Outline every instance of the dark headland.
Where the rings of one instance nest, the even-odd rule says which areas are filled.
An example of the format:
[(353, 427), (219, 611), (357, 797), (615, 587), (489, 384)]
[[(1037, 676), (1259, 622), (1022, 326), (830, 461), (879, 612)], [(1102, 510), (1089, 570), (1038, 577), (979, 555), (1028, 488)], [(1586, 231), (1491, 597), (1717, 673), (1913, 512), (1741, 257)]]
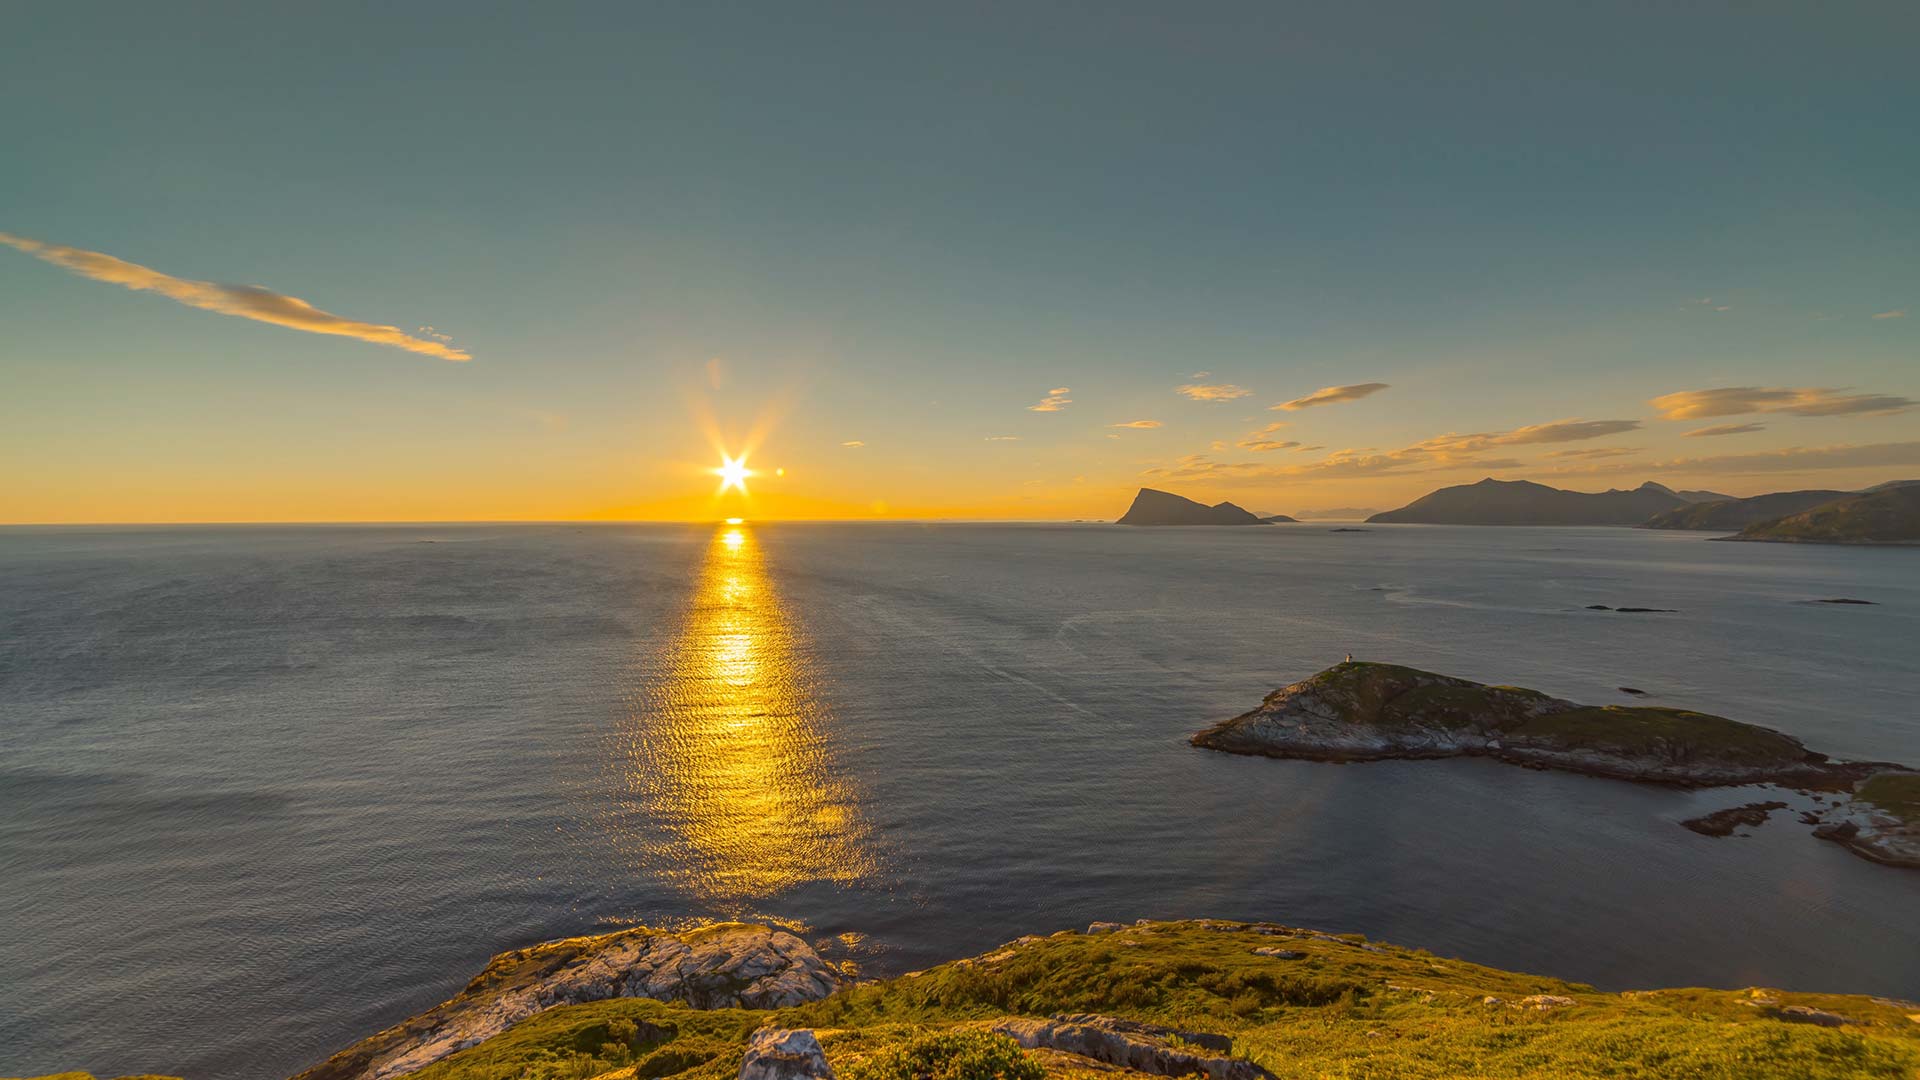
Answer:
[(1268, 521), (1230, 502), (1223, 502), (1210, 506), (1167, 492), (1141, 487), (1126, 513), (1117, 520), (1117, 524), (1141, 526), (1183, 526), (1196, 525), (1225, 526), (1266, 524)]
[(1820, 833), (1875, 861), (1920, 868), (1920, 772), (1889, 763), (1836, 761), (1775, 730), (1689, 710), (1641, 706), (1587, 706), (1519, 687), (1492, 686), (1396, 665), (1348, 661), (1269, 694), (1258, 708), (1193, 735), (1192, 745), (1234, 753), (1334, 762), (1479, 756), (1514, 764), (1626, 780), (1695, 787), (1765, 784), (1846, 794), (1850, 798), (1816, 823), (1834, 830)]
[(1791, 515), (1750, 525), (1726, 540), (1869, 545), (1920, 545), (1920, 485), (1906, 484), (1840, 498)]

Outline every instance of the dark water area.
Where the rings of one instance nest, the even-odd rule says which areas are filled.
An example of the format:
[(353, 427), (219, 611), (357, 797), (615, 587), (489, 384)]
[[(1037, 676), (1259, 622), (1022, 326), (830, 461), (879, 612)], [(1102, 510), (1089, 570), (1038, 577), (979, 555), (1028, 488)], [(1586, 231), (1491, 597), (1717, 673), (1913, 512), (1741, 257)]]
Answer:
[[(1325, 765), (1237, 757), (1190, 749), (1186, 735), (1352, 653), (1586, 700), (1687, 706), (1781, 728), (1834, 755), (1920, 762), (1920, 551), (1708, 543), (1700, 535), (1603, 529), (1394, 527), (1130, 530), (1106, 525), (755, 525), (0, 529), (0, 996), (0, 1076), (79, 1068), (231, 1080), (283, 1077), (454, 992), (497, 950), (640, 921), (756, 916), (787, 920), (875, 975), (893, 973), (1101, 918), (1273, 918), (1612, 987), (1751, 984), (1920, 997), (1920, 874), (1861, 861), (1780, 814), (1752, 835), (1713, 840), (1679, 828), (1680, 819), (1754, 799), (1753, 789), (1689, 792), (1466, 761)], [(1588, 610), (1588, 604), (1676, 609), (1638, 614)]]

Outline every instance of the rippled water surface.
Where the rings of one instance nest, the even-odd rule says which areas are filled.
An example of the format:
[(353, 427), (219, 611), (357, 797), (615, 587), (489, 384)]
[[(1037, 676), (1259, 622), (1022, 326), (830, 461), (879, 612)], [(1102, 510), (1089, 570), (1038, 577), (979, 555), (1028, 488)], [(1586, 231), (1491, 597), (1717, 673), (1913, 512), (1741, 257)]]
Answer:
[[(1263, 917), (1369, 935), (1611, 987), (1755, 983), (1920, 996), (1920, 874), (1876, 866), (1816, 840), (1784, 814), (1750, 837), (1708, 840), (1674, 823), (1751, 793), (1675, 791), (1468, 761), (1325, 766), (1193, 751), (1185, 735), (1351, 653), (1598, 702), (1624, 701), (1617, 688), (1785, 729), (1836, 755), (1920, 761), (1920, 551), (1708, 543), (1697, 535), (1618, 530), (1415, 527), (1131, 530), (1105, 525), (478, 526), (0, 530), (0, 972), (0, 1075), (74, 1068), (233, 1080), (280, 1077), (452, 993), (496, 950), (624, 922), (758, 914), (793, 920), (875, 973), (897, 971), (1100, 917)], [(1670, 615), (1595, 612), (1587, 604), (1676, 608)], [(1878, 606), (1809, 604), (1840, 596)]]

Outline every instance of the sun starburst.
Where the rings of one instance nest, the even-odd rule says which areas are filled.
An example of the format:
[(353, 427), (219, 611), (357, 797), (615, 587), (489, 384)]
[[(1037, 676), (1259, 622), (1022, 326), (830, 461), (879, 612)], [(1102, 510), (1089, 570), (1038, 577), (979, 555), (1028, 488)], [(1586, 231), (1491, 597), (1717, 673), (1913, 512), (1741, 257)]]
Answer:
[(721, 466), (712, 471), (721, 478), (720, 492), (724, 493), (731, 488), (746, 493), (745, 481), (755, 474), (747, 468), (745, 454), (736, 459), (723, 453)]

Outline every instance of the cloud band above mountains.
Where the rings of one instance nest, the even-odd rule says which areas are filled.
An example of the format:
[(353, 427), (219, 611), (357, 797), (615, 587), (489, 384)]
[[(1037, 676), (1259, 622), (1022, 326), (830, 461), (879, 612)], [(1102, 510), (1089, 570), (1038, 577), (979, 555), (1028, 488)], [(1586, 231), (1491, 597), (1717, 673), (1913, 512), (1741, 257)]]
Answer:
[(1759, 413), (1785, 413), (1803, 416), (1882, 414), (1905, 411), (1920, 403), (1905, 397), (1876, 394), (1845, 394), (1840, 389), (1811, 387), (1795, 388), (1748, 386), (1674, 392), (1651, 399), (1650, 403), (1665, 420), (1698, 419)]
[(443, 341), (412, 336), (394, 326), (357, 321), (323, 311), (305, 301), (258, 286), (234, 285), (180, 278), (103, 253), (47, 243), (0, 232), (1, 243), (90, 279), (138, 291), (153, 291), (184, 305), (312, 333), (347, 337), (452, 361), (469, 361), (470, 354)]

